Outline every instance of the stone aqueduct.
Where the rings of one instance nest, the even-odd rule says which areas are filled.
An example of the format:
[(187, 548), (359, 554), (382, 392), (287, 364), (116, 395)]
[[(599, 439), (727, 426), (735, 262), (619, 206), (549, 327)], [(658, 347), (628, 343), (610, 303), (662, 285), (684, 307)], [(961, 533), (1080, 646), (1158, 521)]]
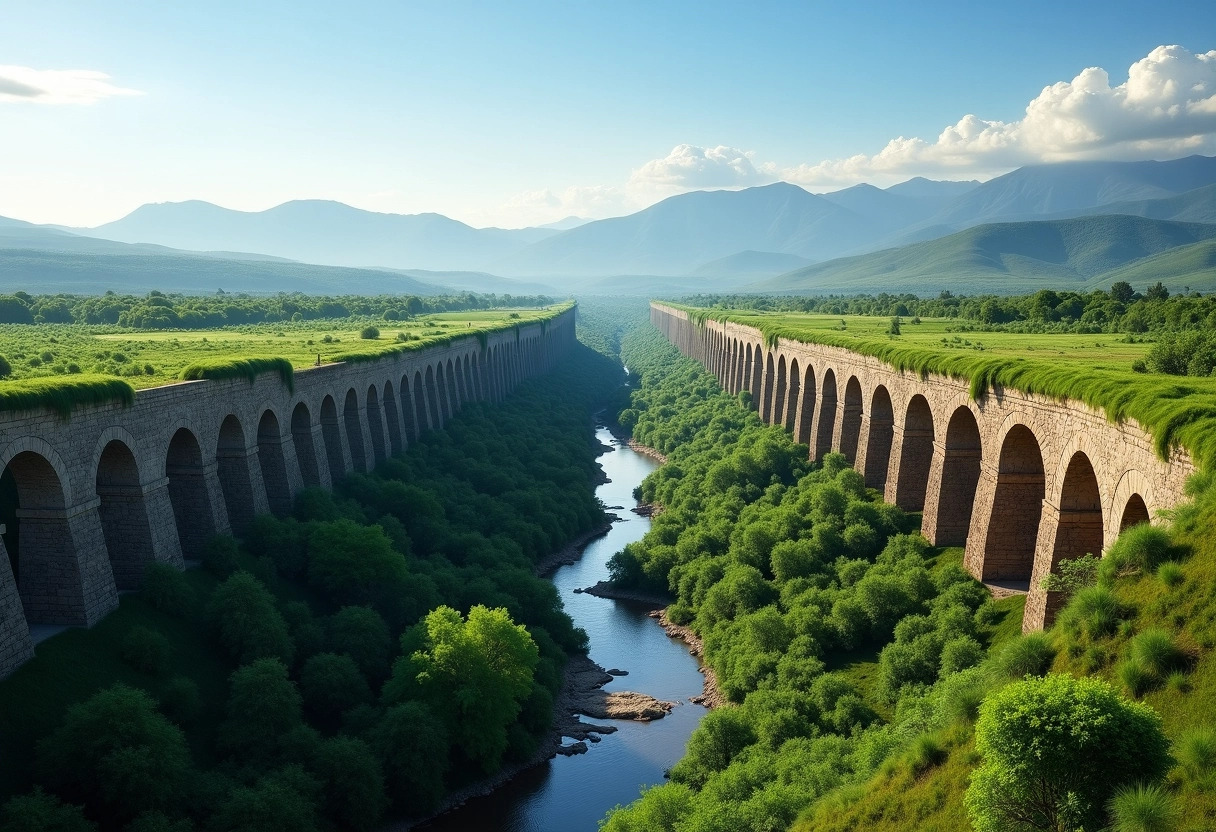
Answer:
[(973, 402), (966, 382), (934, 374), (924, 377), (847, 350), (782, 339), (771, 349), (760, 330), (738, 324), (709, 321), (697, 326), (684, 311), (652, 303), (651, 322), (687, 356), (701, 362), (731, 394), (749, 390), (764, 422), (784, 425), (817, 458), (833, 450), (844, 454), (864, 477), (867, 486), (883, 491), (885, 500), (909, 511), (923, 511), (922, 534), (936, 546), (965, 546), (965, 566), (978, 580), (1028, 591), (1023, 630), (1041, 629), (1050, 622), (1061, 599), (1041, 589), (1041, 579), (1063, 559), (1104, 552), (1120, 531), (1182, 501), (1185, 479), (1195, 470), (1187, 452), (1176, 450), (1166, 462), (1156, 455), (1151, 435), (1134, 423), (1113, 424), (1086, 404), (998, 389)]
[(138, 586), (146, 563), (164, 562), (179, 566), (198, 555), (209, 536), (230, 531), (239, 535), (259, 512), (287, 513), (297, 492), (308, 485), (326, 488), (349, 471), (365, 471), (415, 440), (425, 430), (438, 429), (468, 401), (498, 401), (526, 377), (546, 371), (575, 341), (575, 313), (572, 309), (549, 320), (486, 336), (484, 344), (477, 336), (368, 363), (326, 365), (296, 372), (293, 392), (272, 372), (254, 380), (194, 381), (140, 391), (132, 407), (116, 404), (76, 409), (69, 422), (45, 411), (0, 414), (0, 470), (11, 476), (17, 499), (0, 540), (0, 679), (33, 655), (30, 625), (59, 624), (91, 626), (118, 605), (118, 592)]

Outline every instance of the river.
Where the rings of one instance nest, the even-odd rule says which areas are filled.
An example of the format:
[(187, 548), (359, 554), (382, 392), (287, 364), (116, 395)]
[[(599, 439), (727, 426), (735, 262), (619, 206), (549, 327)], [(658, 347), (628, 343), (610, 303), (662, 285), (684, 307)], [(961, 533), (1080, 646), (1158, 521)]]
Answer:
[(419, 828), (421, 832), (592, 832), (610, 808), (635, 800), (642, 788), (663, 782), (663, 773), (682, 757), (688, 738), (706, 711), (702, 706), (688, 703), (689, 698), (701, 694), (703, 681), (696, 662), (682, 642), (669, 638), (655, 620), (647, 617), (648, 605), (604, 599), (572, 592), (607, 578), (608, 559), (628, 543), (639, 540), (650, 528), (650, 520), (627, 510), (637, 505), (631, 492), (659, 464), (616, 441), (606, 429), (599, 427), (596, 438), (613, 448), (598, 459), (610, 481), (598, 487), (596, 493), (606, 506), (624, 506), (608, 534), (590, 543), (577, 563), (559, 568), (552, 576), (568, 613), (590, 636), (590, 657), (605, 668), (627, 670), (629, 675), (614, 679), (605, 690), (630, 690), (681, 703), (668, 717), (649, 723), (606, 720), (590, 720), (616, 726), (619, 730), (592, 744), (587, 754), (556, 758), (524, 772), (488, 796), (477, 798)]

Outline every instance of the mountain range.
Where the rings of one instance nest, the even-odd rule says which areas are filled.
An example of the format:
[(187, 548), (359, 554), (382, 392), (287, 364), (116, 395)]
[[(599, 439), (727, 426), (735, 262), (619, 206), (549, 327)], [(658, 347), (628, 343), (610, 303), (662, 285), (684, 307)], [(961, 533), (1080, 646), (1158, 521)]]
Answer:
[[(1201, 246), (1172, 264), (1174, 273), (1203, 277), (1205, 232), (1192, 226), (1216, 224), (1216, 157), (1195, 156), (1165, 162), (1074, 162), (1028, 166), (982, 183), (915, 179), (884, 189), (864, 184), (821, 195), (784, 182), (739, 190), (696, 191), (671, 197), (630, 215), (590, 222), (572, 216), (539, 229), (475, 228), (438, 214), (399, 215), (370, 212), (326, 200), (293, 201), (262, 212), (238, 212), (200, 201), (145, 205), (119, 220), (89, 230), (52, 227), (0, 219), (0, 288), (16, 279), (45, 276), (56, 285), (88, 286), (89, 260), (112, 282), (138, 262), (142, 281), (162, 276), (176, 285), (209, 285), (224, 270), (255, 291), (276, 291), (296, 275), (314, 287), (349, 283), (410, 291), (475, 290), (518, 293), (627, 290), (643, 294), (669, 290), (861, 291), (888, 288), (920, 292), (940, 283), (1006, 292), (1041, 281), (1087, 282), (1175, 248)], [(1115, 222), (1111, 217), (1141, 218), (1143, 223)], [(188, 271), (195, 267), (207, 277), (190, 280)], [(324, 272), (342, 266), (360, 273)], [(121, 267), (103, 260), (128, 257)]]

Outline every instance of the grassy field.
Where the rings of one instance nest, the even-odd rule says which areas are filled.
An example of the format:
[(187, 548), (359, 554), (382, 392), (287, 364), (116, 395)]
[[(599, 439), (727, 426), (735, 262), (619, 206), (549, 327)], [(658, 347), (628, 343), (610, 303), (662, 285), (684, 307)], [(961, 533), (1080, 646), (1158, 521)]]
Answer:
[[(569, 306), (562, 304), (542, 309), (499, 309), (430, 314), (410, 322), (365, 318), (249, 325), (221, 329), (152, 331), (119, 329), (115, 327), (62, 324), (0, 324), (0, 353), (10, 364), (13, 372), (0, 386), (0, 391), (34, 379), (71, 381), (78, 374), (120, 377), (136, 389), (158, 386), (179, 380), (189, 365), (241, 358), (286, 358), (296, 369), (315, 365), (319, 355), (322, 362), (338, 361), (346, 354), (420, 348), (444, 339), (505, 328), (547, 318)], [(363, 339), (359, 333), (368, 325), (380, 329), (377, 339)]]
[(780, 338), (839, 347), (881, 359), (897, 369), (923, 373), (935, 373), (967, 381), (975, 398), (982, 397), (994, 386), (1062, 399), (1078, 400), (1103, 411), (1112, 422), (1132, 418), (1153, 434), (1159, 455), (1166, 456), (1175, 445), (1186, 448), (1201, 467), (1216, 459), (1216, 377), (1192, 377), (1133, 372), (1132, 363), (1150, 349), (1146, 343), (1125, 343), (1125, 336), (1107, 335), (990, 333), (960, 331), (967, 325), (957, 320), (924, 320), (916, 325), (903, 318), (898, 336), (888, 334), (891, 318), (704, 309), (668, 304), (689, 312), (694, 321), (729, 321), (758, 328), (771, 346)]

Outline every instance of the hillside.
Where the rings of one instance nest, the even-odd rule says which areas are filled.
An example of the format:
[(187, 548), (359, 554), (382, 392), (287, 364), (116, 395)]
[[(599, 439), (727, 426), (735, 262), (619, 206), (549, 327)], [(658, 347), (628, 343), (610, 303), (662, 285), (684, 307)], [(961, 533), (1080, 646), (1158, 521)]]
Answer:
[(754, 285), (756, 291), (824, 292), (847, 291), (905, 291), (925, 295), (941, 291), (1015, 293), (1045, 288), (1078, 288), (1090, 283), (1106, 285), (1105, 273), (1168, 250), (1216, 238), (1216, 225), (1162, 221), (1129, 216), (1098, 216), (1065, 220), (992, 224), (972, 228), (937, 239), (883, 251), (816, 264)]
[(558, 232), (550, 229), (477, 229), (439, 214), (400, 215), (365, 211), (337, 202), (321, 200), (297, 200), (260, 212), (235, 211), (201, 201), (144, 205), (122, 219), (83, 232), (108, 239), (134, 243), (152, 243), (190, 250), (248, 250), (314, 263), (363, 267), (384, 267), (447, 270), (477, 270), (488, 262)]
[(412, 277), (386, 271), (325, 266), (274, 260), (235, 260), (201, 254), (175, 253), (171, 254), (135, 253), (100, 254), (0, 247), (0, 292), (36, 289), (40, 291), (98, 294), (108, 290), (135, 293), (152, 291), (212, 293), (219, 289), (236, 292), (377, 293), (444, 294), (449, 288), (423, 282)]

